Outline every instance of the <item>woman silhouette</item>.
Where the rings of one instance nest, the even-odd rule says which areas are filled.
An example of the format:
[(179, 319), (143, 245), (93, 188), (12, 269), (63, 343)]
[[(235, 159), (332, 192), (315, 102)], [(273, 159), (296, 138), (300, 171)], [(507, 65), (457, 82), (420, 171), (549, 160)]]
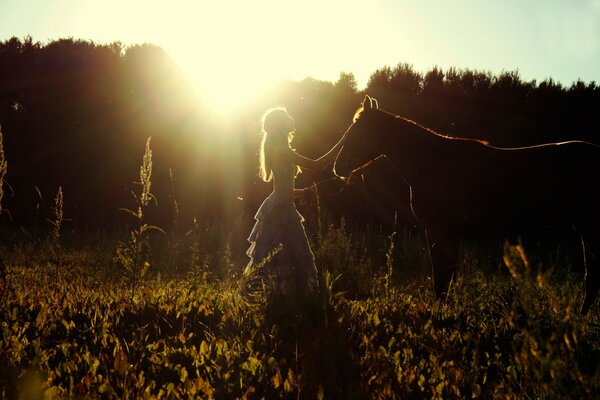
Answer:
[(294, 122), (284, 107), (267, 110), (262, 119), (262, 141), (260, 149), (260, 165), (259, 176), (266, 182), (273, 181), (273, 191), (264, 201), (255, 215), (255, 224), (248, 238), (251, 245), (247, 251), (250, 261), (246, 268), (246, 275), (255, 271), (259, 277), (271, 277), (283, 294), (305, 294), (318, 288), (315, 261), (303, 225), (304, 219), (294, 206), (294, 196), (299, 194), (304, 190), (295, 188), (295, 178), (300, 171), (300, 167), (313, 170), (323, 169), (334, 160), (345, 140), (345, 135), (326, 154), (315, 160), (303, 156), (295, 152), (291, 147), (294, 130)]

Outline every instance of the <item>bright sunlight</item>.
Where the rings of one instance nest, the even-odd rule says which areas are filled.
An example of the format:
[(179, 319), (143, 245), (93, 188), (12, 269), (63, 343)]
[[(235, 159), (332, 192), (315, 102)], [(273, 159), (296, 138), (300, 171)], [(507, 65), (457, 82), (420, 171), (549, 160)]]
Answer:
[[(321, 38), (323, 30), (315, 27), (328, 24), (335, 20), (325, 20), (328, 13), (323, 11), (324, 5), (308, 4), (291, 6), (284, 2), (270, 0), (255, 2), (219, 2), (211, 5), (210, 18), (203, 18), (203, 6), (197, 6), (197, 12), (192, 12), (183, 26), (180, 20), (173, 28), (189, 30), (190, 42), (175, 41), (164, 45), (198, 89), (199, 93), (221, 112), (230, 112), (241, 106), (256, 94), (285, 79), (302, 79), (308, 76), (335, 81), (342, 69), (337, 60), (331, 60), (326, 52), (314, 47), (314, 43), (331, 41), (331, 47), (351, 46), (351, 40), (339, 40), (344, 28), (335, 26), (325, 37)], [(352, 38), (357, 33), (346, 31), (348, 39)]]
[[(78, 21), (92, 22), (92, 26), (86, 26), (86, 31), (93, 32), (94, 37), (108, 42), (117, 40), (126, 43), (151, 43), (162, 47), (179, 65), (201, 97), (219, 113), (229, 113), (237, 109), (259, 93), (285, 79), (300, 80), (309, 77), (335, 82), (341, 72), (346, 72), (350, 64), (362, 70), (361, 65), (368, 61), (373, 50), (367, 45), (371, 39), (356, 28), (362, 25), (362, 16), (357, 7), (341, 1), (321, 2), (314, 0), (293, 4), (272, 0), (249, 2), (231, 1), (211, 2), (174, 1), (167, 7), (160, 3), (134, 0), (118, 4), (118, 14), (113, 13), (115, 8), (105, 4), (101, 7), (90, 2), (80, 6)], [(390, 23), (382, 10), (375, 5), (369, 7), (370, 14), (379, 14), (380, 28), (378, 35), (385, 35)], [(367, 74), (355, 76), (361, 84), (366, 84)], [(373, 65), (363, 70), (372, 72), (379, 64), (373, 60)], [(363, 56), (358, 58), (354, 55), (359, 45)], [(390, 64), (397, 62), (390, 58)]]

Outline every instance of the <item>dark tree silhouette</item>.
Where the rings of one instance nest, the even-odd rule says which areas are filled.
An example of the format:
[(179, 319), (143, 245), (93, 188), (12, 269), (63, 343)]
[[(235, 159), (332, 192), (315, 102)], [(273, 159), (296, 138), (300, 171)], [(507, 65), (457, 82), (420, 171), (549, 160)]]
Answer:
[[(65, 198), (65, 215), (76, 229), (100, 226), (110, 227), (125, 221), (118, 209), (129, 205), (129, 194), (146, 138), (152, 136), (154, 163), (153, 188), (160, 206), (147, 213), (152, 222), (167, 227), (172, 219), (173, 176), (181, 220), (191, 223), (193, 216), (230, 217), (233, 212), (253, 212), (269, 188), (256, 177), (259, 122), (261, 114), (270, 107), (284, 105), (296, 120), (297, 132), (295, 146), (303, 155), (316, 156), (327, 150), (347, 127), (364, 94), (359, 91), (354, 74), (342, 72), (335, 83), (311, 79), (281, 82), (276, 88), (258, 95), (244, 110), (224, 124), (216, 119), (196, 96), (176, 65), (161, 48), (147, 44), (126, 47), (119, 43), (103, 44), (73, 39), (62, 39), (43, 44), (28, 38), (12, 38), (0, 43), (0, 115), (6, 156), (10, 166), (6, 179), (14, 190), (5, 193), (3, 203), (20, 225), (47, 225), (53, 195), (61, 185)], [(600, 104), (600, 88), (593, 82), (576, 81), (568, 89), (553, 80), (524, 82), (516, 71), (507, 71), (495, 76), (487, 72), (435, 67), (423, 74), (414, 70), (411, 65), (401, 63), (394, 67), (385, 66), (373, 72), (364, 91), (379, 99), (389, 111), (415, 120), (440, 132), (460, 136), (485, 139), (495, 144), (512, 146), (573, 139), (599, 142), (600, 120), (594, 115)], [(359, 198), (372, 189), (356, 187), (322, 202), (322, 210), (352, 218), (358, 211)], [(307, 173), (301, 175), (298, 186), (306, 186), (331, 179), (331, 172)], [(390, 215), (383, 200), (378, 215)]]

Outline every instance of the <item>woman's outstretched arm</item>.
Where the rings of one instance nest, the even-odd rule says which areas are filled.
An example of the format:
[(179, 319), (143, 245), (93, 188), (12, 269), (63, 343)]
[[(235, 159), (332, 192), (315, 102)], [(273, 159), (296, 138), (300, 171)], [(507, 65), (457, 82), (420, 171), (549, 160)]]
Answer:
[(328, 166), (336, 158), (341, 148), (344, 144), (346, 139), (346, 133), (344, 133), (339, 141), (326, 153), (320, 157), (316, 159), (312, 159), (304, 156), (290, 149), (290, 156), (293, 162), (303, 168), (311, 170), (321, 170)]

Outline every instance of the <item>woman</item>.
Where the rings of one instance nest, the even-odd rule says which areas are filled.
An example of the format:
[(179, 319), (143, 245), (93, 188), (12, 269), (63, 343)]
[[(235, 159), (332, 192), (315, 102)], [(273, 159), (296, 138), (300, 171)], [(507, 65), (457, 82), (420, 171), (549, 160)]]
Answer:
[(318, 288), (317, 272), (312, 252), (303, 225), (304, 218), (296, 209), (294, 203), (294, 195), (303, 191), (294, 188), (295, 178), (302, 168), (316, 170), (323, 169), (335, 159), (345, 140), (345, 134), (336, 145), (324, 155), (315, 160), (300, 155), (291, 148), (295, 123), (284, 108), (276, 108), (266, 112), (262, 120), (262, 141), (260, 149), (260, 165), (259, 176), (266, 182), (273, 181), (273, 191), (264, 201), (255, 215), (256, 222), (248, 239), (251, 244), (247, 252), (251, 259), (246, 268), (245, 274), (257, 273), (261, 277), (271, 276), (283, 294), (305, 294)]

